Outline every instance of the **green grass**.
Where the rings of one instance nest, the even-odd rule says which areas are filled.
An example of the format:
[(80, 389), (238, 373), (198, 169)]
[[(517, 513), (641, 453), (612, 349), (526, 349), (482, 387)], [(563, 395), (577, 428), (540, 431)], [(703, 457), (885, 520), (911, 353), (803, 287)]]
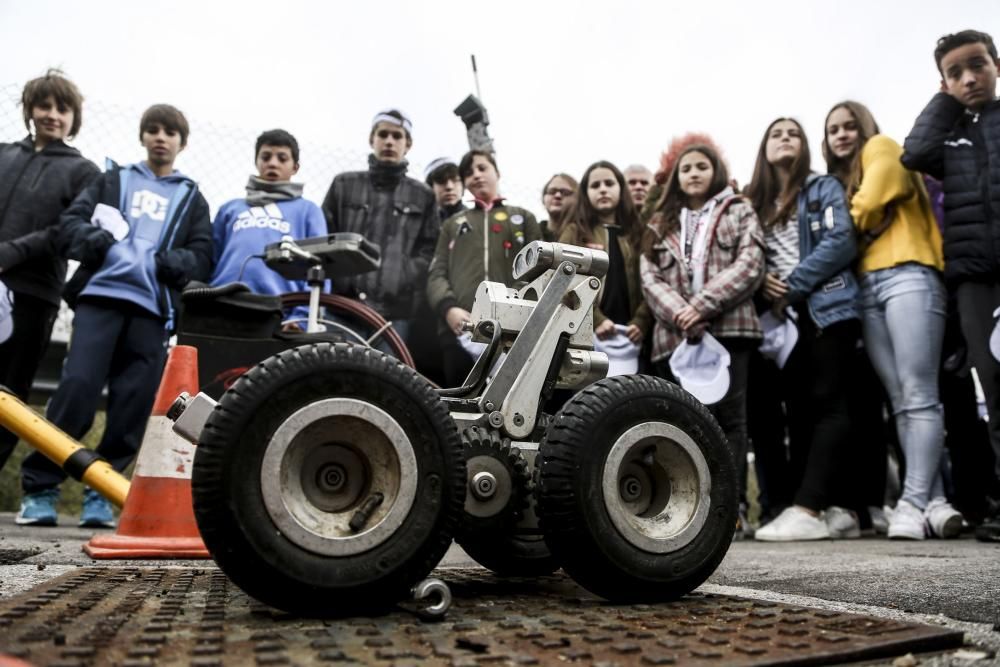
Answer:
[[(0, 472), (0, 511), (13, 512), (19, 509), (21, 495), (20, 476), (21, 462), (33, 449), (21, 440), (4, 467)], [(84, 485), (69, 478), (61, 487), (62, 492), (58, 508), (60, 514), (79, 515)], [(96, 415), (94, 425), (82, 441), (84, 445), (91, 449), (95, 448), (104, 429), (105, 415), (103, 410)], [(40, 414), (44, 414), (44, 406), (30, 406)]]

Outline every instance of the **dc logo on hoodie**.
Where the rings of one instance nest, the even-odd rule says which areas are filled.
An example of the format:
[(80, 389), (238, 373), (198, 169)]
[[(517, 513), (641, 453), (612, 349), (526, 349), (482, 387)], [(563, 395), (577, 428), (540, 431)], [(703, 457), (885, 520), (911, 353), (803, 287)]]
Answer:
[(274, 203), (262, 207), (254, 206), (239, 214), (233, 225), (234, 232), (246, 229), (271, 229), (283, 234), (290, 234), (291, 227), (289, 222), (284, 220), (280, 208)]
[(133, 219), (137, 220), (144, 215), (148, 216), (150, 219), (161, 222), (165, 220), (167, 210), (169, 202), (168, 199), (148, 190), (141, 190), (135, 192), (132, 197), (131, 210), (130, 214)]

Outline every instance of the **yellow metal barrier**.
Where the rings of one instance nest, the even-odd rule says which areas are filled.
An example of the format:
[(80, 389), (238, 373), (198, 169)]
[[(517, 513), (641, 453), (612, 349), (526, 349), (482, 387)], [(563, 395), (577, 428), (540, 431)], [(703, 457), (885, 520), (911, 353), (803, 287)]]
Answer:
[(57, 464), (70, 476), (85, 483), (120, 508), (124, 505), (130, 486), (129, 480), (113, 469), (111, 465), (33, 411), (19, 399), (4, 388), (0, 386), (0, 423), (45, 456)]

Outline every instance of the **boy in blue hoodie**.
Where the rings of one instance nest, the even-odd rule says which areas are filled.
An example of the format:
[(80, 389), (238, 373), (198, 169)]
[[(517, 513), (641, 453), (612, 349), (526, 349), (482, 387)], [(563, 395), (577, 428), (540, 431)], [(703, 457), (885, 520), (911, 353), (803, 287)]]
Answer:
[[(186, 144), (190, 129), (184, 115), (171, 105), (159, 104), (148, 108), (140, 121), (140, 140), (147, 152), (147, 160), (123, 167), (115, 165), (82, 192), (61, 217), (56, 246), (65, 257), (80, 261), (80, 267), (66, 286), (64, 297), (75, 309), (73, 332), (60, 383), (47, 408), (46, 418), (77, 440), (90, 430), (104, 384), (108, 386), (106, 428), (96, 452), (121, 472), (130, 464), (139, 448), (165, 362), (168, 338), (174, 326), (177, 291), (192, 279), (205, 280), (210, 273), (212, 257), (211, 226), (208, 205), (194, 181), (174, 169), (174, 161)], [(42, 455), (33, 452), (22, 464), (23, 501), (15, 522), (22, 525), (56, 525), (56, 503), (65, 473)], [(114, 527), (110, 503), (90, 489), (86, 490), (80, 524), (84, 526)]]
[[(309, 290), (306, 282), (289, 280), (267, 267), (259, 257), (267, 245), (279, 242), (286, 235), (298, 240), (327, 234), (326, 221), (320, 207), (302, 197), (303, 184), (290, 182), (299, 169), (299, 146), (294, 136), (287, 131), (276, 129), (262, 133), (257, 139), (255, 147), (255, 163), (258, 175), (250, 177), (246, 187), (246, 197), (229, 201), (220, 208), (213, 224), (213, 235), (215, 267), (210, 284), (216, 286), (237, 281), (248, 285), (254, 293), (272, 295)], [(307, 318), (308, 308), (299, 308), (293, 315), (298, 318)]]

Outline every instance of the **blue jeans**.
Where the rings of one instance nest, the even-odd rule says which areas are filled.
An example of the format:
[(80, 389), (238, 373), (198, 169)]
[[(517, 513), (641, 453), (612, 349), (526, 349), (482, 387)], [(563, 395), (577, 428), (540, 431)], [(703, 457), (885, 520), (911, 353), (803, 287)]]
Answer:
[(943, 411), (939, 400), (938, 373), (946, 315), (946, 295), (941, 276), (933, 269), (913, 262), (864, 274), (861, 280), (862, 325), (864, 342), (873, 365), (889, 395), (906, 466), (902, 499), (923, 510), (931, 498), (944, 495), (941, 473), (944, 440)]

